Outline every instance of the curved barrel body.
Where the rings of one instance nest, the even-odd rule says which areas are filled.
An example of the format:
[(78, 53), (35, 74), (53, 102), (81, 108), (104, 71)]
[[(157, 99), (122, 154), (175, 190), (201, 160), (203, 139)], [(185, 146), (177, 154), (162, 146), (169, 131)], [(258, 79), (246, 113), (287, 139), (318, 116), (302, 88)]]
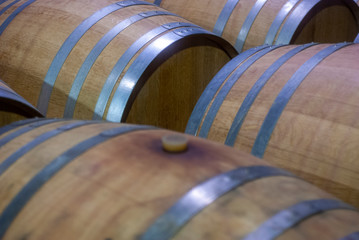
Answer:
[[(354, 41), (354, 42), (359, 43), (359, 32), (355, 40)], [(357, 1), (358, 0), (354, 0), (359, 6), (359, 0)]]
[(47, 117), (61, 117), (83, 119), (105, 119), (117, 122), (121, 121), (150, 124), (183, 131), (193, 106), (208, 82), (222, 66), (237, 54), (233, 47), (226, 41), (176, 15), (144, 1), (119, 1), (107, 0), (103, 1), (83, 0), (74, 1), (48, 0), (30, 0), (26, 1), (2, 1), (0, 8), (0, 77), (16, 91), (33, 104)]
[(4, 126), (12, 122), (20, 120), (26, 118), (40, 117), (43, 115), (39, 111), (19, 95), (10, 88), (0, 79), (0, 126)]
[(286, 46), (264, 47), (249, 50), (235, 58), (222, 69), (210, 83), (198, 102), (187, 126), (186, 132), (230, 145), (263, 158), (270, 162), (283, 168), (291, 170), (303, 178), (353, 204), (359, 206), (359, 163), (356, 159), (359, 155), (359, 126), (357, 121), (359, 114), (359, 73), (358, 64), (359, 44), (341, 43), (336, 45), (316, 44), (310, 44), (295, 46)]
[(265, 44), (298, 44), (312, 42), (334, 43), (344, 41), (353, 41), (359, 29), (359, 7), (351, 0), (328, 0), (324, 1), (318, 0), (227, 0), (184, 0), (180, 1), (174, 0), (149, 0), (149, 2), (153, 2), (168, 10), (186, 18), (195, 23), (223, 37), (232, 43), (239, 52), (257, 46)]
[(343, 238), (359, 231), (358, 211), (319, 189), (285, 171), (270, 166), (261, 160), (232, 148), (188, 135), (186, 151), (174, 153), (163, 150), (161, 140), (165, 136), (175, 134), (170, 131), (142, 126), (104, 122), (49, 119), (31, 120), (11, 124), (5, 129), (0, 127), (0, 238), (5, 240), (12, 239), (117, 239), (260, 239), (317, 239), (326, 240)]

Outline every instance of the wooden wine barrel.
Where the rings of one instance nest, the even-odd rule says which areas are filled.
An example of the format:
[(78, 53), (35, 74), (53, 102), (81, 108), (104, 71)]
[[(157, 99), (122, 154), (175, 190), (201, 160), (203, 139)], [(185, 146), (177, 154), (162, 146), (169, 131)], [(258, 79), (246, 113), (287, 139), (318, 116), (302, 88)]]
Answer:
[[(359, 32), (355, 40), (354, 41), (355, 43), (359, 43)], [(354, 0), (354, 2), (356, 2), (359, 6), (359, 0)]]
[[(355, 40), (354, 41), (355, 43), (359, 43), (359, 32)], [(359, 0), (353, 0), (356, 1), (356, 2), (359, 6)]]
[(41, 113), (24, 99), (10, 88), (0, 79), (0, 126), (4, 126), (13, 122), (21, 120), (21, 119), (39, 117), (43, 117)]
[[(359, 231), (359, 212), (353, 208), (310, 184), (281, 169), (275, 168), (250, 155), (217, 143), (190, 136), (144, 126), (93, 121), (43, 119), (18, 122), (0, 130), (0, 239), (89, 239), (186, 239), (275, 239), (340, 239)], [(169, 146), (169, 139), (184, 139), (188, 141), (180, 153), (164, 151), (163, 146)], [(168, 139), (162, 145), (162, 138)]]
[(223, 37), (235, 45), (236, 49), (240, 51), (246, 50), (264, 44), (298, 44), (312, 42), (334, 43), (345, 41), (353, 41), (359, 29), (359, 7), (351, 0), (259, 0), (211, 0), (147, 0), (153, 2), (168, 10), (186, 18), (195, 23)]
[(60, 117), (84, 119), (106, 119), (112, 121), (123, 121), (149, 124), (184, 131), (186, 124), (195, 104), (205, 87), (219, 69), (238, 53), (229, 43), (217, 36), (185, 20), (154, 5), (144, 1), (82, 0), (71, 1), (55, 0), (29, 0), (27, 1), (3, 2), (0, 7), (3, 12), (0, 17), (0, 77), (16, 91), (38, 107), (39, 111), (49, 117)]
[(359, 163), (357, 159), (359, 155), (359, 124), (357, 120), (359, 116), (359, 71), (358, 66), (359, 44), (343, 43), (332, 45), (311, 43), (303, 45), (264, 46), (249, 50), (241, 54), (225, 66), (210, 83), (198, 102), (187, 125), (186, 133), (193, 134), (233, 146), (261, 158), (265, 159), (271, 163), (294, 172), (301, 177), (352, 204), (359, 206)]

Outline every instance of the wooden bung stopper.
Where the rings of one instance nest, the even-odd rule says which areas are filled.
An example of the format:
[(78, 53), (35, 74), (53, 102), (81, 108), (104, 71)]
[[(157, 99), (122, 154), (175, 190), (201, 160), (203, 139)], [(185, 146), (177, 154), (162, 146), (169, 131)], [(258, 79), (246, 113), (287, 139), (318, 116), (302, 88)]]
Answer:
[(173, 135), (169, 135), (162, 137), (162, 145), (164, 150), (168, 152), (174, 153), (178, 153), (183, 152), (187, 149), (188, 145), (188, 140), (186, 136), (178, 134), (171, 134)]

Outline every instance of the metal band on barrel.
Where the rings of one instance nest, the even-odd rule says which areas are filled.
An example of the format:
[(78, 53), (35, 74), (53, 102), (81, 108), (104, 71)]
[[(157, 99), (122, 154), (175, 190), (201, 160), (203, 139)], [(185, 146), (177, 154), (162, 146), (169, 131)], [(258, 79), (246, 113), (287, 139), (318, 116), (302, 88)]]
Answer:
[(0, 0), (0, 5), (6, 2), (7, 1), (9, 0)]
[(226, 145), (234, 146), (236, 138), (238, 134), (246, 116), (250, 108), (258, 95), (262, 89), (268, 81), (279, 68), (290, 59), (298, 53), (316, 44), (311, 42), (310, 44), (302, 45), (295, 48), (290, 51), (281, 57), (270, 66), (257, 81), (253, 86), (243, 101), (240, 108), (237, 113), (233, 121), (225, 142)]
[(282, 89), (276, 98), (269, 111), (259, 131), (252, 149), (251, 153), (255, 156), (262, 158), (266, 149), (272, 133), (284, 109), (292, 96), (296, 90), (309, 73), (322, 61), (327, 57), (336, 51), (344, 47), (351, 45), (353, 43), (341, 43), (336, 45), (332, 45), (322, 50), (311, 58), (300, 67), (294, 74)]
[(65, 41), (57, 53), (52, 62), (45, 77), (41, 90), (37, 106), (40, 112), (46, 115), (50, 97), (51, 97), (52, 90), (59, 73), (65, 61), (73, 48), (85, 33), (94, 25), (103, 18), (108, 15), (120, 9), (131, 6), (138, 5), (153, 5), (153, 4), (141, 1), (133, 0), (124, 1), (112, 4), (98, 11), (88, 18), (81, 23), (69, 36)]
[(213, 33), (219, 36), (222, 36), (224, 29), (229, 19), (239, 0), (227, 0), (227, 1), (220, 14), (215, 24), (213, 31)]
[(155, 0), (154, 3), (156, 5), (160, 6), (162, 1), (163, 0)]
[(321, 1), (319, 0), (302, 0), (292, 12), (284, 24), (279, 34), (275, 43), (276, 44), (287, 44), (291, 43), (291, 41), (296, 30), (298, 29), (299, 25), (308, 14), (309, 11), (314, 8), (315, 5)]
[(297, 224), (314, 215), (324, 212), (337, 209), (356, 210), (355, 208), (349, 205), (337, 200), (333, 199), (318, 199), (316, 200), (312, 200), (304, 201), (279, 212), (268, 220), (266, 221), (253, 232), (246, 236), (243, 240), (273, 240)]
[(30, 131), (42, 126), (56, 122), (61, 121), (58, 119), (28, 119), (30, 120), (25, 120), (13, 123), (7, 126), (12, 127), (9, 130), (22, 126), (26, 124), (30, 124), (26, 126), (17, 130), (12, 133), (1, 139), (0, 140), (0, 147), (1, 147), (10, 141)]
[(110, 42), (119, 34), (128, 27), (133, 24), (143, 19), (154, 16), (165, 15), (176, 15), (165, 11), (148, 11), (133, 16), (121, 22), (111, 29), (108, 33), (104, 35), (91, 51), (85, 60), (78, 72), (72, 85), (66, 104), (64, 113), (64, 117), (69, 118), (73, 117), (74, 112), (76, 103), (77, 100), (84, 82), (89, 73), (90, 70), (97, 59), (101, 53)]
[(268, 53), (282, 46), (271, 46), (254, 55), (245, 62), (230, 76), (221, 89), (213, 101), (211, 106), (203, 122), (201, 129), (199, 133), (199, 137), (207, 138), (211, 127), (220, 108), (224, 100), (234, 85), (246, 70), (250, 68), (253, 64), (255, 62), (263, 56)]
[[(43, 117), (43, 115), (33, 106), (28, 102), (21, 96), (14, 92), (8, 89), (5, 89), (1, 88), (0, 91), (0, 101), (4, 103), (15, 107), (12, 111), (13, 112), (17, 113), (23, 116), (32, 117)], [(21, 111), (16, 111), (17, 109)]]
[(245, 43), (246, 39), (251, 28), (256, 18), (264, 5), (267, 1), (268, 0), (257, 0), (255, 4), (247, 16), (245, 20), (237, 37), (236, 44), (235, 42), (235, 47), (239, 53), (240, 52), (241, 52)]
[(2, 239), (6, 232), (9, 227), (19, 213), (25, 206), (28, 202), (44, 184), (62, 169), (76, 158), (92, 148), (93, 147), (110, 139), (116, 136), (138, 130), (153, 129), (147, 126), (123, 126), (116, 128), (106, 130), (99, 134), (84, 141), (69, 149), (56, 158), (45, 167), (24, 186), (6, 207), (0, 216), (0, 239)]
[(22, 11), (28, 6), (37, 0), (29, 0), (23, 4), (16, 9), (15, 11), (10, 14), (7, 18), (0, 26), (0, 37), (4, 31), (14, 18)]
[[(3, 88), (1, 85), (0, 87), (0, 97), (4, 98), (8, 98), (8, 93), (9, 94), (12, 94), (10, 95), (9, 96), (16, 96), (20, 97), (21, 96), (16, 93), (16, 92), (9, 88)], [(1, 83), (5, 83), (2, 81), (0, 81)], [(6, 86), (8, 86), (7, 84)]]
[(158, 27), (152, 30), (145, 34), (132, 44), (120, 58), (117, 62), (113, 68), (104, 85), (101, 91), (94, 110), (93, 119), (102, 119), (105, 111), (106, 106), (109, 100), (111, 93), (115, 86), (117, 81), (123, 72), (125, 68), (129, 63), (134, 56), (146, 45), (152, 40), (157, 37), (161, 34), (169, 30), (182, 27), (195, 27), (196, 25), (188, 23), (172, 22), (173, 23), (168, 23)]
[(210, 82), (205, 89), (196, 104), (188, 122), (186, 128), (185, 133), (193, 135), (197, 135), (203, 117), (211, 101), (222, 85), (223, 83), (234, 70), (248, 58), (254, 54), (270, 46), (260, 46), (245, 51), (234, 58), (221, 69)]
[(272, 23), (270, 27), (264, 42), (266, 44), (272, 45), (274, 43), (275, 37), (284, 21), (287, 17), (294, 7), (300, 0), (288, 0), (284, 5)]
[(42, 143), (64, 132), (83, 126), (91, 124), (95, 124), (97, 122), (91, 121), (78, 121), (80, 122), (75, 122), (59, 127), (56, 129), (47, 132), (37, 137), (28, 143), (24, 145), (18, 149), (12, 154), (3, 161), (0, 165), (0, 176), (13, 164), (20, 158), (27, 153)]
[(211, 34), (211, 33), (203, 29), (196, 27), (186, 27), (184, 28), (176, 29), (158, 38), (154, 41), (140, 54), (129, 68), (120, 82), (117, 89), (114, 94), (107, 113), (106, 120), (113, 121), (122, 121), (124, 117), (125, 111), (129, 108), (128, 104), (127, 104), (133, 92), (134, 88), (138, 82), (140, 78), (153, 60), (162, 52), (166, 50), (166, 48), (173, 44), (179, 40), (191, 35), (191, 36), (199, 34)]
[(359, 232), (355, 232), (347, 236), (344, 236), (346, 237), (339, 239), (342, 240), (359, 240)]
[(193, 188), (187, 193), (152, 224), (140, 238), (142, 240), (163, 239), (161, 240), (169, 239), (175, 235), (183, 226), (202, 210), (211, 204), (221, 196), (248, 182), (263, 178), (277, 176), (285, 176), (294, 177), (293, 175), (283, 170), (277, 168), (265, 166), (250, 166), (236, 169), (216, 176)]
[(12, 2), (6, 6), (1, 10), (0, 11), (0, 16), (12, 6), (21, 0), (16, 0)]
[[(36, 122), (47, 121), (48, 119), (37, 118), (34, 118), (30, 119), (26, 119), (15, 122), (0, 128), (0, 136), (5, 133), (14, 129), (20, 127), (24, 125), (29, 124)], [(4, 143), (3, 140), (5, 138), (1, 139), (0, 140), (0, 147), (4, 144), (12, 139), (4, 140)], [(8, 138), (8, 136), (5, 137)], [(14, 134), (13, 132), (12, 134)]]
[(13, 100), (26, 103), (26, 105), (30, 105), (27, 101), (18, 94), (11, 89), (5, 88), (0, 87), (0, 98), (5, 99), (13, 99)]

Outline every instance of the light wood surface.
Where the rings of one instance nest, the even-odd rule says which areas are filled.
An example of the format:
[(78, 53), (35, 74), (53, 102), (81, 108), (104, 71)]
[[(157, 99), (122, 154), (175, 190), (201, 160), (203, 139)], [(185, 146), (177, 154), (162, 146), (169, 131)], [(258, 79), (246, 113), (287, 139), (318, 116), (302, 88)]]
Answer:
[[(311, 1), (299, 0), (290, 11), (284, 22), (280, 26), (279, 31), (274, 33), (276, 36), (275, 41), (277, 41), (279, 34), (286, 23), (294, 19), (298, 19), (300, 23), (298, 26), (293, 26), (295, 33), (285, 42), (280, 43), (285, 44), (292, 43), (296, 44), (312, 42), (333, 43), (344, 41), (353, 41), (359, 29), (359, 8), (350, 0), (319, 1), (307, 10), (305, 6)], [(211, 31), (213, 30), (220, 15), (228, 1), (224, 0), (184, 0), (180, 1), (174, 0), (162, 0), (160, 6), (181, 16)], [(290, 9), (288, 3), (294, 1), (280, 0), (267, 0), (255, 19), (251, 27), (242, 50), (246, 50), (250, 48), (264, 44), (268, 32), (272, 24), (282, 9)], [(234, 45), (243, 26), (247, 27), (244, 23), (256, 3), (264, 1), (246, 0), (239, 0), (229, 18), (222, 35), (226, 39)], [(155, 0), (147, 0), (151, 3)], [(298, 9), (302, 9), (299, 14)]]
[[(263, 161), (240, 151), (214, 142), (187, 135), (188, 147), (185, 152), (171, 153), (164, 151), (161, 144), (161, 137), (175, 133), (167, 130), (139, 130), (114, 137), (88, 149), (61, 169), (42, 186), (25, 205), (7, 230), (3, 239), (94, 239), (138, 239), (152, 223), (188, 191), (202, 182), (219, 174), (238, 168), (253, 166), (268, 166)], [(255, 230), (264, 222), (280, 211), (303, 201), (319, 199), (335, 199), (330, 195), (297, 177), (273, 176), (249, 182), (231, 191), (212, 203), (190, 221), (173, 239), (240, 239)], [(63, 132), (32, 148), (0, 175), (0, 214), (4, 210), (22, 188), (50, 162), (67, 150), (107, 130), (125, 126), (115, 123), (93, 123)], [(339, 239), (359, 229), (358, 219), (359, 215), (357, 211), (337, 209), (317, 214), (301, 222), (281, 235), (278, 239)], [(11, 140), (0, 148), (0, 165), (16, 151), (44, 134), (77, 121), (60, 121), (38, 127)], [(29, 126), (24, 124), (11, 132), (17, 131)], [(0, 140), (9, 135), (5, 133), (0, 136)]]
[[(359, 165), (358, 160), (359, 126), (357, 121), (359, 114), (359, 73), (357, 57), (359, 53), (359, 44), (354, 44), (340, 49), (327, 57), (314, 68), (304, 79), (289, 100), (275, 125), (262, 157), (271, 163), (294, 172), (301, 177), (352, 204), (359, 206)], [(278, 48), (266, 54), (254, 63), (238, 78), (221, 105), (208, 133), (208, 138), (225, 144), (227, 137), (234, 135), (234, 147), (247, 152), (253, 152), (255, 148), (255, 142), (266, 119), (270, 109), (274, 106), (274, 102), (284, 86), (303, 65), (320, 51), (333, 45), (318, 44), (310, 47), (298, 53), (287, 61), (272, 75), (256, 97), (243, 119), (243, 124), (237, 133), (229, 134), (229, 131), (234, 123), (236, 115), (252, 87), (267, 69), (276, 61), (297, 46), (286, 46)], [(204, 117), (198, 122), (199, 126), (199, 135), (203, 125)], [(209, 104), (207, 109), (211, 108), (213, 99)], [(277, 99), (276, 102), (283, 102), (283, 99)], [(206, 111), (205, 116), (209, 115)]]
[[(134, 19), (144, 12), (164, 10), (154, 5), (136, 5), (122, 8), (107, 15), (96, 23), (88, 30), (84, 34), (74, 46), (60, 69), (58, 76), (50, 79), (55, 80), (49, 99), (39, 100), (42, 87), (49, 85), (44, 82), (52, 64), (56, 55), (61, 49), (66, 40), (84, 20), (88, 18), (100, 10), (117, 2), (113, 0), (98, 1), (88, 0), (70, 1), (54, 0), (36, 0), (17, 15), (0, 36), (0, 77), (21, 95), (27, 99), (48, 117), (73, 117), (79, 119), (92, 119), (100, 94), (116, 63), (135, 42), (148, 33), (164, 24), (177, 22), (190, 23), (181, 17), (170, 15), (161, 15), (149, 17), (136, 21), (128, 18)], [(129, 122), (150, 124), (183, 131), (188, 117), (194, 105), (207, 83), (224, 64), (237, 54), (228, 42), (209, 33), (193, 34), (182, 37), (176, 35), (179, 39), (166, 47), (166, 40), (159, 40), (171, 32), (185, 28), (177, 27), (157, 35), (140, 49), (129, 61), (119, 78), (115, 79), (115, 86), (109, 89), (110, 95), (107, 103), (99, 104), (99, 109), (104, 110), (103, 118), (113, 121), (126, 121), (128, 115)], [(69, 98), (69, 94), (79, 70), (100, 39), (122, 21), (129, 21), (130, 25), (114, 37), (98, 56), (91, 67), (78, 95), (73, 99), (76, 103), (73, 112), (69, 115), (65, 115), (65, 107)], [(120, 82), (132, 78), (127, 73), (144, 51), (155, 52), (159, 48), (163, 48), (148, 65), (137, 79), (137, 83), (126, 85), (132, 92), (128, 101), (124, 103), (125, 107), (124, 111), (115, 112), (116, 117), (108, 118), (108, 110)], [(25, 2), (20, 1), (7, 10), (0, 18), (0, 24), (4, 23), (9, 15)], [(132, 73), (140, 72), (141, 66), (136, 69), (131, 69)], [(38, 106), (48, 102), (48, 106), (43, 109)], [(6, 7), (6, 3), (0, 5), (0, 10)], [(134, 103), (135, 111), (131, 108)]]

